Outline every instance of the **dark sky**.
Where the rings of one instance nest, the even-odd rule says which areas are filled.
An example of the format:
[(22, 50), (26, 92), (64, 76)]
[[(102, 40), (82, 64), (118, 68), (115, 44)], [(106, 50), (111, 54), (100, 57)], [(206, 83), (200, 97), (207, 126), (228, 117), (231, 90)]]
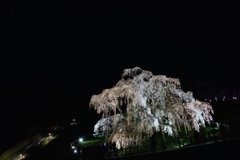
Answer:
[(223, 5), (219, 4), (198, 5), (194, 4), (190, 7), (176, 4), (157, 6), (153, 4), (134, 4), (125, 5), (109, 3), (90, 4), (76, 3), (63, 1), (28, 2), (15, 1), (5, 6), (2, 14), (1, 47), (1, 76), (23, 76), (33, 74), (43, 70), (61, 77), (67, 87), (72, 88), (78, 92), (85, 92), (94, 93), (105, 88), (113, 85), (120, 79), (123, 69), (138, 66), (144, 69), (152, 71), (155, 74), (164, 74), (171, 77), (178, 77), (184, 80), (191, 79), (204, 80), (221, 80), (229, 76), (235, 78), (238, 69), (237, 46), (237, 37), (236, 33), (237, 25), (235, 10)]
[[(50, 116), (58, 108), (65, 107), (64, 110), (73, 109), (77, 112), (88, 109), (89, 98), (93, 94), (99, 94), (103, 89), (112, 87), (120, 79), (124, 69), (138, 66), (143, 69), (151, 71), (154, 75), (163, 74), (169, 77), (179, 78), (183, 86), (188, 86), (187, 90), (194, 90), (186, 84), (198, 82), (204, 84), (209, 83), (218, 84), (227, 88), (232, 88), (239, 83), (239, 62), (238, 58), (239, 50), (237, 46), (239, 41), (236, 11), (234, 5), (218, 4), (139, 4), (122, 4), (102, 2), (97, 4), (86, 4), (67, 1), (50, 1), (8, 1), (7, 4), (1, 5), (0, 58), (1, 71), (0, 76), (0, 83), (2, 97), (1, 106), (7, 112), (2, 112), (5, 118), (12, 114), (17, 115), (19, 110), (23, 109), (27, 111), (32, 108), (31, 112), (24, 111), (25, 115), (48, 108)], [(44, 116), (45, 112), (41, 111)]]

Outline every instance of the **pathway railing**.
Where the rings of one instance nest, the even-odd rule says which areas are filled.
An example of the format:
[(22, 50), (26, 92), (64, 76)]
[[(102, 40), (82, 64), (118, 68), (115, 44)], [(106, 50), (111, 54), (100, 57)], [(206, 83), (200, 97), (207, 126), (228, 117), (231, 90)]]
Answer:
[(220, 140), (226, 140), (232, 138), (237, 138), (235, 132), (234, 134), (234, 130), (229, 130), (231, 131), (226, 131), (226, 133), (224, 134), (219, 131), (215, 131), (208, 133), (196, 135), (195, 137), (190, 137), (172, 140), (173, 141), (165, 141), (167, 142), (162, 141), (159, 143), (157, 143), (156, 148), (154, 148), (149, 144), (144, 144), (141, 146), (130, 147), (117, 150), (118, 154), (118, 156), (127, 156), (137, 154), (147, 154), (155, 152), (160, 152), (168, 150), (179, 149), (193, 145), (205, 145), (208, 143), (206, 142), (216, 143)]

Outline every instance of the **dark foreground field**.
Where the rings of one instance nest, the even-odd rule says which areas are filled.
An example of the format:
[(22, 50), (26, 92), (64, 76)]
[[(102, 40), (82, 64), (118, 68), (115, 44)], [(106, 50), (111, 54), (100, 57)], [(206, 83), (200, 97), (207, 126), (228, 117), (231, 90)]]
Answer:
[(127, 160), (152, 159), (164, 159), (173, 160), (180, 159), (187, 160), (185, 159), (192, 160), (206, 160), (210, 159), (219, 160), (236, 160), (240, 159), (240, 152), (239, 145), (240, 147), (239, 140), (234, 139), (236, 140), (230, 140), (226, 142), (220, 142), (202, 146), (191, 147), (168, 151), (158, 152), (154, 154), (145, 154), (134, 156), (121, 158), (119, 158), (123, 160)]
[[(235, 139), (231, 140), (227, 140), (226, 142), (222, 141), (223, 142), (218, 142), (206, 145), (196, 146), (185, 148), (178, 149), (174, 150), (163, 151), (157, 152), (153, 154), (152, 153), (136, 155), (125, 157), (119, 157), (118, 159), (124, 160), (128, 160), (151, 159), (165, 159), (172, 160), (181, 159), (198, 160), (202, 159), (206, 160), (210, 159), (219, 160), (231, 160), (240, 159), (240, 150), (239, 148), (240, 144), (239, 139)], [(64, 133), (60, 136), (55, 139), (47, 146), (39, 151), (35, 155), (30, 156), (28, 160), (54, 160), (52, 159), (61, 160), (76, 160), (81, 158), (74, 157), (71, 149), (70, 148), (70, 143), (77, 137), (75, 129), (69, 129)], [(98, 156), (96, 159), (100, 159)], [(116, 158), (111, 158), (114, 159)]]
[[(174, 160), (178, 159), (189, 160), (203, 160), (201, 159), (208, 160), (208, 159), (215, 160), (236, 160), (240, 159), (240, 145), (239, 136), (236, 136), (236, 138), (234, 139), (220, 142), (220, 141), (211, 144), (196, 146), (191, 146), (184, 148), (173, 150), (169, 150), (157, 152), (154, 154), (148, 152), (148, 154), (144, 153), (138, 155), (134, 155), (126, 157), (119, 157), (118, 159), (124, 160), (155, 159), (161, 159)], [(85, 125), (79, 125), (66, 127), (63, 132), (55, 139), (43, 148), (30, 155), (30, 157), (26, 160), (76, 160), (81, 158), (73, 155), (72, 148), (71, 150), (70, 143), (82, 136), (90, 133), (84, 133), (82, 129), (92, 125), (87, 124)], [(237, 123), (235, 127), (239, 128), (239, 123)], [(239, 135), (239, 129), (235, 131), (237, 131), (238, 135)], [(100, 157), (96, 157), (96, 159), (100, 159)]]

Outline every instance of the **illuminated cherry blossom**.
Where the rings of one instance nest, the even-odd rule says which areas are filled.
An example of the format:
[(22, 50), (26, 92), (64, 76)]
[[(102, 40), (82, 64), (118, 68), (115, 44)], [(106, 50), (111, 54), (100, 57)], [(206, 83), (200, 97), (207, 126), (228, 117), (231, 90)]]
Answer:
[(122, 77), (114, 87), (108, 89), (104, 89), (99, 95), (92, 95), (90, 102), (90, 108), (94, 108), (98, 114), (103, 114), (103, 118), (95, 125), (94, 131), (97, 132), (99, 127), (101, 126), (105, 132), (109, 142), (115, 142), (117, 148), (140, 145), (145, 140), (152, 136), (156, 132), (166, 133), (171, 136), (177, 136), (181, 126), (184, 126), (186, 132), (193, 129), (199, 131), (200, 126), (205, 127), (205, 122), (209, 123), (213, 120), (211, 114), (213, 111), (212, 107), (209, 103), (196, 100), (193, 97), (193, 93), (189, 91), (185, 93), (181, 88), (179, 79), (167, 77), (164, 75), (153, 75), (151, 71), (144, 70), (138, 67), (135, 67), (131, 69), (125, 69), (122, 75)]

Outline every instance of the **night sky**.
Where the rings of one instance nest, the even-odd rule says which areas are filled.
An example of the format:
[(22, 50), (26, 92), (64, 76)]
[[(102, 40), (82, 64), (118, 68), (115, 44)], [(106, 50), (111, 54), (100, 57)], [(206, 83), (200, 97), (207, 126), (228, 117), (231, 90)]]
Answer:
[(113, 87), (120, 79), (124, 69), (137, 66), (145, 70), (149, 70), (155, 75), (161, 74), (170, 77), (179, 78), (183, 89), (193, 91), (196, 96), (207, 94), (211, 91), (215, 93), (225, 90), (230, 90), (239, 93), (239, 47), (237, 47), (239, 37), (237, 32), (238, 24), (236, 10), (233, 5), (229, 6), (225, 4), (177, 4), (118, 4), (104, 2), (91, 4), (86, 4), (67, 1), (12, 1), (7, 4), (1, 5), (0, 56), (0, 87), (1, 97), (0, 101), (1, 111), (0, 123), (2, 127), (1, 131), (4, 136), (16, 134), (16, 126), (20, 128), (18, 134), (23, 134), (22, 128), (37, 125), (64, 123), (74, 117), (80, 120), (95, 121), (99, 118), (94, 111), (90, 111), (88, 104), (92, 94), (99, 94), (103, 89)]

